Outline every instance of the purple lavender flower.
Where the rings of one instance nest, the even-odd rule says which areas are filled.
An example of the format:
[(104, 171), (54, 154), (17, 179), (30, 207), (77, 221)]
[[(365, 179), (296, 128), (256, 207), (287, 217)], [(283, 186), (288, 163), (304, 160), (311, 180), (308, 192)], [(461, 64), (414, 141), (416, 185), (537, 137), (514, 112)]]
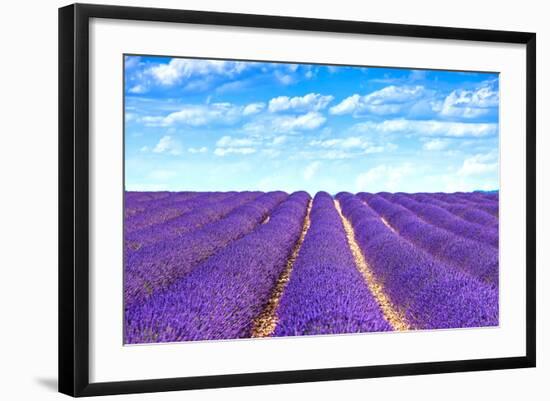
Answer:
[(475, 277), (498, 287), (499, 271), (499, 259), (498, 250), (488, 245), (461, 237), (448, 231), (427, 223), (420, 219), (412, 212), (400, 205), (390, 202), (380, 196), (371, 196), (368, 201), (369, 206), (387, 221), (400, 235), (436, 257), (443, 260), (453, 266), (457, 266)]
[(135, 302), (143, 302), (159, 289), (163, 288), (189, 273), (198, 263), (222, 249), (233, 241), (240, 238), (254, 230), (269, 214), (274, 208), (288, 196), (285, 192), (271, 192), (260, 196), (254, 200), (237, 208), (224, 218), (220, 220), (207, 225), (202, 228), (174, 238), (142, 247), (138, 251), (126, 254), (125, 263), (125, 275), (124, 280), (125, 306), (128, 307)]
[(293, 194), (273, 211), (268, 222), (259, 226), (256, 230), (234, 242), (199, 265), (188, 275), (176, 281), (172, 285), (150, 297), (145, 304), (137, 303), (126, 310), (125, 343), (165, 342), (191, 340), (224, 339), (250, 337), (254, 318), (262, 312), (301, 232), (309, 196), (305, 191)]
[(350, 333), (391, 330), (391, 326), (386, 321), (377, 303), (368, 288), (363, 277), (359, 271), (352, 256), (341, 219), (335, 207), (333, 199), (328, 193), (320, 192), (315, 196), (311, 213), (311, 226), (306, 236), (291, 274), (290, 280), (282, 297), (277, 314), (278, 322), (273, 336), (287, 336)]
[(464, 272), (436, 259), (426, 252), (396, 234), (382, 222), (378, 214), (358, 198), (350, 194), (342, 193), (337, 196), (341, 203), (344, 215), (351, 221), (359, 244), (363, 252), (366, 261), (381, 282), (388, 297), (397, 308), (404, 313), (406, 319), (413, 328), (427, 329), (492, 326), (498, 325), (498, 290), (491, 285), (481, 282)]

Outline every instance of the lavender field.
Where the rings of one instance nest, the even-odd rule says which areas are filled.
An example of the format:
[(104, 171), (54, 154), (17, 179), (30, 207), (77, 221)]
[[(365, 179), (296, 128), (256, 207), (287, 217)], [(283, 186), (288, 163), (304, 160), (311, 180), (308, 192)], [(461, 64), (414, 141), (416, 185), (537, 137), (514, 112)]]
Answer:
[(334, 196), (320, 191), (313, 196), (305, 192), (252, 192), (125, 192), (124, 277), (124, 340), (126, 344), (214, 340), (248, 338), (498, 326), (499, 284), (499, 192), (445, 193), (339, 193)]

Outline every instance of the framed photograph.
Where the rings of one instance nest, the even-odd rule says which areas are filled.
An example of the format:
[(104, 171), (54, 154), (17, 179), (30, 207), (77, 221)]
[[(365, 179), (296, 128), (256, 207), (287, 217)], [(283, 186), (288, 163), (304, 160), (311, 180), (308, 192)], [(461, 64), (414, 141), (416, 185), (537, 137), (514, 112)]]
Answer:
[(194, 11), (77, 4), (59, 9), (59, 391), (74, 396), (83, 396), (531, 367), (535, 366), (535, 33), (531, 33)]

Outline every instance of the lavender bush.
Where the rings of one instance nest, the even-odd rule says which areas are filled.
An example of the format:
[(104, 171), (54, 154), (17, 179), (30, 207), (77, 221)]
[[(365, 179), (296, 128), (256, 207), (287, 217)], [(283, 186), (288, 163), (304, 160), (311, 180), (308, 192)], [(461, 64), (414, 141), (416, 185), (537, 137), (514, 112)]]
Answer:
[(124, 299), (125, 343), (142, 343), (247, 338), (259, 336), (293, 336), (407, 330), (495, 326), (499, 324), (498, 281), (498, 193), (381, 193), (339, 194), (334, 198), (326, 192), (317, 193), (313, 201), (306, 192), (287, 193), (277, 192), (126, 192), (125, 197)]
[(395, 233), (382, 222), (379, 215), (357, 197), (344, 193), (337, 196), (341, 203), (344, 214), (350, 219), (366, 260), (383, 285), (387, 294), (396, 307), (404, 313), (405, 317), (413, 328), (429, 329), (444, 328), (494, 326), (498, 324), (498, 292), (493, 286), (479, 281), (465, 273), (434, 258)]
[(200, 196), (184, 202), (184, 205), (171, 209), (177, 210), (180, 214), (165, 221), (158, 221), (150, 223), (148, 226), (126, 233), (125, 240), (126, 251), (131, 252), (153, 243), (160, 241), (165, 241), (182, 235), (200, 228), (205, 225), (216, 221), (224, 217), (235, 209), (260, 196), (261, 192), (243, 192), (237, 194), (213, 193)]
[(399, 204), (412, 211), (427, 222), (450, 231), (460, 236), (484, 243), (492, 246), (498, 249), (499, 238), (498, 227), (482, 227), (462, 219), (439, 207), (429, 204), (421, 203), (403, 194), (398, 193), (390, 197), (391, 201)]
[(311, 215), (311, 225), (294, 266), (290, 281), (283, 295), (278, 312), (278, 323), (274, 332), (274, 336), (286, 336), (349, 333), (392, 330), (390, 325), (386, 322), (378, 305), (365, 283), (364, 279), (358, 270), (350, 250), (341, 219), (334, 205), (332, 197), (328, 193), (318, 192), (314, 199)]
[(301, 232), (309, 195), (303, 191), (293, 194), (275, 209), (267, 223), (262, 225), (252, 233), (233, 243), (198, 266), (187, 276), (179, 280), (167, 289), (152, 296), (147, 303), (135, 305), (126, 312), (126, 343), (134, 343), (237, 338), (250, 336), (253, 319), (260, 314), (274, 287)]
[(223, 219), (208, 225), (200, 229), (173, 239), (145, 246), (136, 252), (128, 254), (125, 261), (124, 291), (125, 303), (127, 307), (137, 301), (142, 301), (148, 298), (158, 289), (165, 287), (181, 277), (189, 273), (195, 265), (222, 249), (231, 242), (249, 233), (268, 216), (273, 209), (288, 196), (283, 192), (272, 192), (262, 195), (253, 201), (239, 207)]
[(369, 206), (385, 219), (402, 236), (434, 256), (443, 260), (451, 265), (459, 267), (479, 279), (497, 286), (499, 277), (499, 259), (498, 250), (488, 245), (461, 237), (451, 232), (426, 223), (420, 219), (413, 213), (404, 207), (390, 202), (381, 197), (373, 196), (368, 199)]

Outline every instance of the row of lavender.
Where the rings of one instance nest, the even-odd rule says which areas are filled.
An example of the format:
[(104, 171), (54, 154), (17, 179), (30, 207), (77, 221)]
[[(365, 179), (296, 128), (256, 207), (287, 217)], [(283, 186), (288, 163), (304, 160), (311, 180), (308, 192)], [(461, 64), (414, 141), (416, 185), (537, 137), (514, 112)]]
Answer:
[[(486, 283), (478, 279), (474, 275), (456, 268), (426, 251), (423, 246), (416, 246), (414, 242), (408, 240), (382, 221), (379, 214), (358, 197), (341, 192), (337, 197), (341, 204), (345, 216), (351, 221), (359, 244), (367, 262), (376, 276), (383, 284), (385, 292), (395, 307), (404, 315), (406, 320), (412, 327), (425, 329), (492, 326), (498, 324), (498, 289), (491, 283)], [(376, 204), (381, 208), (389, 205), (376, 202), (376, 198), (370, 198), (369, 203)], [(419, 224), (418, 219), (411, 224)]]
[(274, 210), (268, 222), (259, 226), (255, 231), (232, 243), (196, 267), (188, 274), (152, 296), (145, 303), (134, 303), (126, 311), (125, 339), (127, 343), (160, 342), (248, 337), (252, 329), (253, 319), (261, 313), (264, 305), (268, 302), (271, 291), (285, 266), (291, 251), (300, 234), (310, 196), (302, 191), (291, 195)]
[[(214, 209), (223, 210), (225, 213), (216, 213), (216, 218), (208, 224), (201, 225), (204, 217), (204, 209), (181, 216), (185, 221), (184, 228), (188, 225), (197, 227), (193, 230), (183, 232), (149, 244), (145, 244), (133, 252), (126, 252), (125, 259), (124, 296), (126, 309), (135, 302), (143, 302), (158, 290), (163, 288), (187, 274), (199, 263), (225, 247), (232, 242), (248, 234), (269, 215), (274, 208), (288, 196), (283, 192), (272, 192), (261, 195), (257, 193), (250, 199), (247, 194), (233, 202), (220, 201), (214, 205)], [(153, 225), (153, 229), (162, 232), (166, 231), (166, 224), (170, 225), (173, 220), (167, 223)], [(194, 216), (201, 224), (194, 224)]]
[[(457, 267), (474, 276), (497, 287), (498, 285), (499, 261), (497, 248), (484, 243), (483, 238), (479, 238), (479, 232), (486, 232), (495, 228), (491, 225), (486, 226), (468, 222), (429, 204), (416, 202), (411, 199), (401, 203), (399, 200), (392, 202), (381, 196), (369, 194), (359, 194), (358, 197), (365, 202), (398, 232), (401, 236), (438, 259)], [(468, 235), (462, 236), (468, 227), (475, 226)], [(423, 213), (414, 214), (412, 210), (418, 210), (422, 208)], [(441, 224), (428, 224), (437, 219)], [(403, 204), (414, 205), (410, 208), (406, 208)], [(443, 227), (452, 227), (454, 230), (448, 230)], [(425, 219), (418, 216), (427, 216)]]
[[(301, 192), (290, 195), (280, 192), (266, 193), (128, 193), (126, 197), (126, 223), (130, 228), (135, 220), (149, 222), (126, 233), (125, 284), (125, 343), (219, 339), (250, 337), (254, 320), (263, 312), (303, 228), (309, 194)], [(498, 194), (357, 194), (340, 193), (336, 196), (345, 217), (351, 222), (361, 251), (397, 312), (405, 318), (410, 328), (439, 328), (498, 325)], [(317, 193), (311, 212), (311, 223), (277, 310), (274, 336), (380, 331), (392, 329), (361, 275), (351, 254), (342, 222), (330, 194)]]
[(347, 240), (342, 221), (335, 207), (333, 198), (328, 193), (320, 192), (315, 197), (311, 214), (311, 225), (294, 266), (291, 278), (281, 300), (278, 312), (278, 323), (274, 332), (274, 336), (286, 336), (387, 331), (393, 329), (384, 318), (380, 308), (365, 283), (364, 279), (358, 270)]

